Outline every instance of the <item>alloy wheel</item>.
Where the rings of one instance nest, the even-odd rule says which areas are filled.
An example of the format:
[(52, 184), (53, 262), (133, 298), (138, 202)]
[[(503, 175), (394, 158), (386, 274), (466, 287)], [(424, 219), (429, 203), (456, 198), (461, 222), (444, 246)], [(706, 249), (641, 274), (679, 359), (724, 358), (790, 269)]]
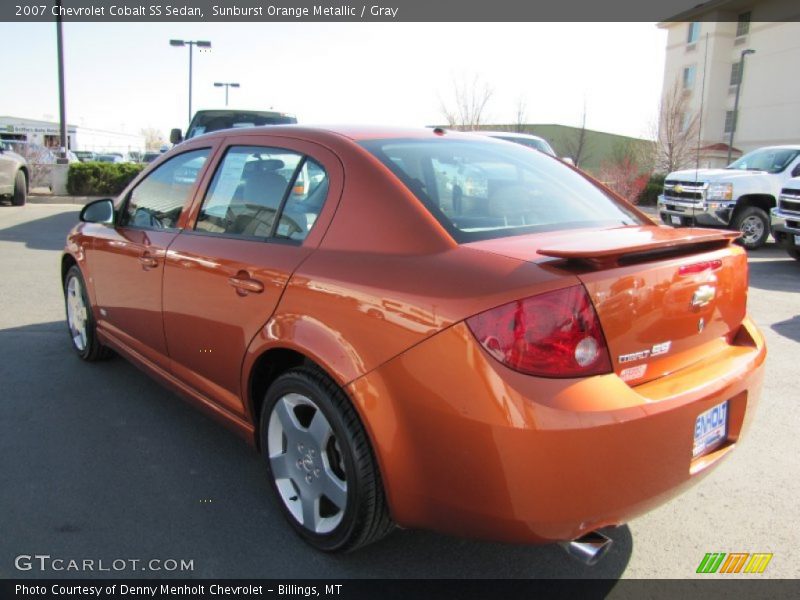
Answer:
[(334, 530), (341, 522), (344, 516), (348, 499), (348, 488), (343, 455), (330, 423), (318, 405), (305, 395), (294, 393), (288, 393), (278, 399), (271, 410), (267, 435), (267, 448), (271, 472), (282, 501), (294, 519), (306, 529), (316, 534), (325, 534)]
[(87, 346), (87, 328), (88, 314), (81, 283), (78, 278), (73, 276), (68, 280), (66, 291), (66, 295), (67, 319), (71, 336), (75, 347), (81, 352), (85, 350)]
[(740, 223), (740, 230), (742, 233), (742, 237), (744, 242), (749, 245), (757, 243), (760, 238), (764, 235), (764, 224), (757, 216), (749, 216)]

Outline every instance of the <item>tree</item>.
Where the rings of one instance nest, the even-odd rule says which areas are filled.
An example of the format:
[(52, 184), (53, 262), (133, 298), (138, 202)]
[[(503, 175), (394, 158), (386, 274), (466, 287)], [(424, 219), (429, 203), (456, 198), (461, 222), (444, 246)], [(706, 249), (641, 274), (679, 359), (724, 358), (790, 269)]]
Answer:
[(479, 76), (475, 75), (470, 82), (463, 77), (460, 81), (453, 79), (453, 97), (450, 103), (440, 100), (440, 110), (450, 128), (466, 131), (478, 130), (486, 120), (486, 107), (493, 94), (493, 90), (490, 85), (482, 81)]
[(630, 140), (622, 140), (615, 143), (612, 149), (609, 160), (600, 165), (599, 179), (614, 191), (631, 203), (636, 203), (647, 184), (650, 177), (650, 171), (647, 166), (640, 163), (639, 158), (641, 154), (637, 146)]
[(140, 133), (145, 139), (145, 147), (147, 151), (159, 151), (165, 143), (165, 138), (159, 130), (151, 127), (142, 129)]
[(655, 141), (653, 163), (656, 171), (666, 173), (693, 166), (696, 160), (699, 128), (699, 115), (688, 107), (688, 95), (681, 87), (677, 79), (661, 99), (658, 116), (658, 121), (653, 127), (652, 137)]
[(573, 161), (577, 168), (589, 157), (586, 124), (586, 117), (587, 113), (586, 106), (586, 102), (584, 101), (581, 124), (581, 127), (575, 130), (564, 142), (564, 146), (566, 153)]
[(521, 94), (517, 102), (514, 126), (514, 132), (519, 133), (524, 133), (527, 120), (527, 105), (524, 98)]

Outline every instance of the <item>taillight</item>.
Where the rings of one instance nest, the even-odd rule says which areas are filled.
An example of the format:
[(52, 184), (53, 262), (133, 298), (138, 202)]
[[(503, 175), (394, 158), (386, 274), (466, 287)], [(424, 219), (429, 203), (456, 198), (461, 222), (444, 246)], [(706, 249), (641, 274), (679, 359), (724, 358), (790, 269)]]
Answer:
[(495, 358), (510, 368), (527, 374), (555, 378), (578, 377), (612, 372), (611, 360), (599, 320), (585, 288), (581, 284), (515, 301), (489, 310), (468, 319), (467, 324), (481, 345)]

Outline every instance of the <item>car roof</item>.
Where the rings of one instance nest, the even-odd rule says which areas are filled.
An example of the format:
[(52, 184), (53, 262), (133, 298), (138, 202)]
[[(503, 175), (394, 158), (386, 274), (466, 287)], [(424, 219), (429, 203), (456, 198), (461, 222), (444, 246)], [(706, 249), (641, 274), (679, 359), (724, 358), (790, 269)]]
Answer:
[(235, 135), (256, 135), (263, 134), (281, 136), (313, 137), (317, 135), (326, 135), (334, 134), (355, 141), (361, 141), (379, 139), (400, 139), (404, 138), (425, 139), (448, 137), (460, 139), (474, 139), (473, 134), (480, 132), (461, 132), (443, 128), (382, 126), (370, 125), (308, 125), (289, 124), (285, 125), (268, 125), (243, 128), (232, 128), (219, 130), (197, 136), (191, 137), (192, 141), (199, 139), (210, 139)]

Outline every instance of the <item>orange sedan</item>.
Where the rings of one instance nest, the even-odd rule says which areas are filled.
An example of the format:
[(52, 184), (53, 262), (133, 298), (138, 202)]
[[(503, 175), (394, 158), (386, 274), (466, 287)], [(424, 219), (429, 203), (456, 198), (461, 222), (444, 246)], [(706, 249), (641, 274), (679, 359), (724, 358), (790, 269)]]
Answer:
[(695, 482), (735, 447), (753, 414), (762, 379), (766, 350), (762, 335), (746, 314), (747, 262), (731, 231), (662, 228), (589, 177), (556, 159), (514, 144), (444, 130), (275, 127), (215, 132), (181, 144), (152, 164), (116, 199), (87, 204), (67, 241), (62, 267), (69, 332), (77, 354), (91, 362), (116, 351), (260, 448), (279, 505), (293, 528), (312, 545), (326, 551), (351, 550), (385, 536), (395, 524), (481, 538), (527, 543), (559, 542), (586, 563), (595, 562), (610, 544), (596, 529), (622, 523), (670, 499)]

